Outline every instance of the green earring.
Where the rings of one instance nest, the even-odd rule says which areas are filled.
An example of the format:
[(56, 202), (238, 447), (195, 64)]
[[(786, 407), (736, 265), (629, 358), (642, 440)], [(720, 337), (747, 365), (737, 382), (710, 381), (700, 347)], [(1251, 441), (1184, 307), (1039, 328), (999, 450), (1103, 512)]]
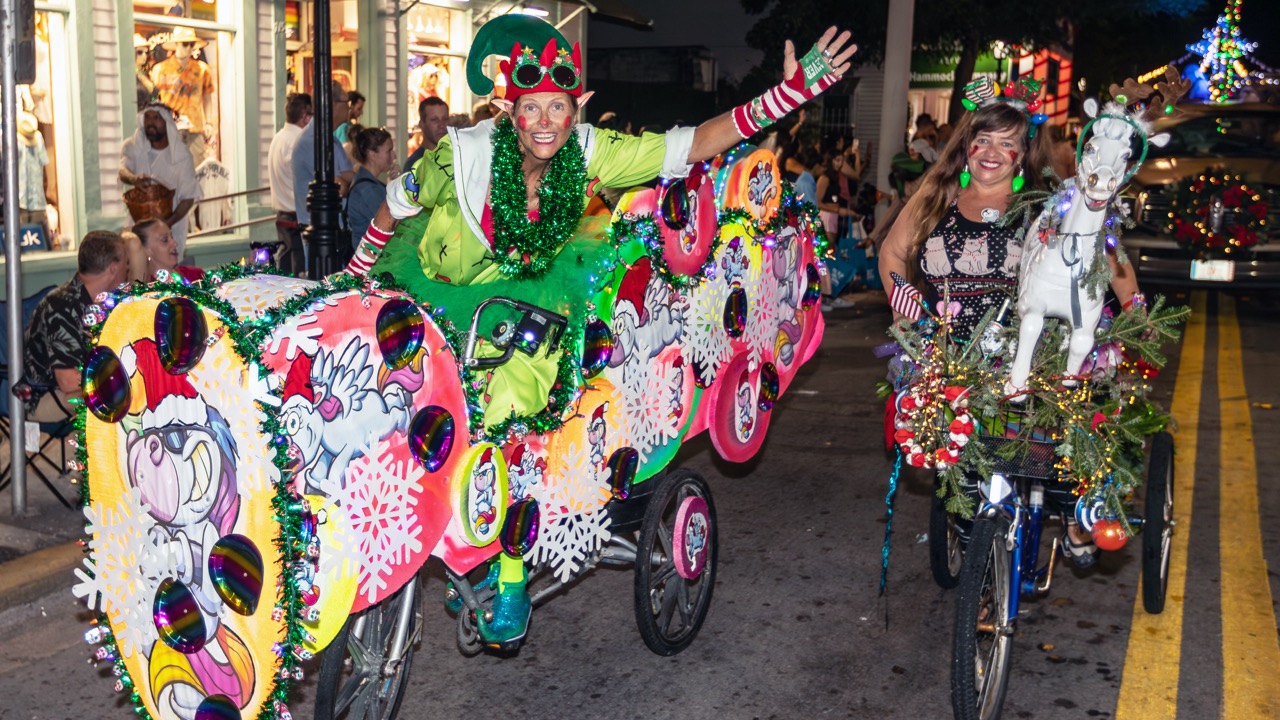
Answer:
[(967, 188), (971, 180), (971, 173), (969, 169), (969, 165), (967, 163), (959, 176), (959, 184), (961, 188)]
[(1011, 181), (1012, 192), (1017, 193), (1021, 191), (1025, 184), (1025, 180), (1022, 168), (1020, 168), (1018, 173)]

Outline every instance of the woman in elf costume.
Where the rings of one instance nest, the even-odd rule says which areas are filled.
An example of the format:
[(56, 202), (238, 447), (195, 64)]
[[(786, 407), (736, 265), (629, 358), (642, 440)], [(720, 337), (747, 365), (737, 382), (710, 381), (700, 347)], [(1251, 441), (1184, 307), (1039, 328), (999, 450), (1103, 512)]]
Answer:
[[(430, 297), (430, 283), (470, 285), (543, 276), (569, 240), (591, 234), (582, 223), (588, 199), (605, 188), (627, 188), (659, 177), (684, 178), (695, 164), (726, 151), (824, 91), (847, 72), (856, 46), (849, 43), (850, 34), (830, 27), (799, 62), (790, 41), (785, 44), (784, 81), (748, 103), (698, 126), (636, 137), (575, 122), (592, 93), (584, 90), (580, 50), (546, 22), (523, 15), (508, 15), (491, 20), (477, 32), (467, 64), (469, 86), (478, 96), (493, 93), (492, 102), (502, 115), (465, 129), (453, 129), (406, 174), (387, 187), (387, 196), (357, 248), (347, 272), (363, 276), (372, 269), (398, 222), (425, 211), (431, 214), (416, 248), (421, 272), (395, 262), (394, 278), (412, 292)], [(555, 379), (556, 363), (552, 358), (522, 358), (518, 352), (514, 361), (494, 369), (487, 388), (486, 426), (491, 417), (534, 414), (546, 406), (547, 390)], [(490, 580), (498, 583), (492, 621), (478, 621), (485, 643), (509, 647), (524, 637), (530, 610), (523, 561), (503, 553)], [(497, 78), (485, 77), (482, 66), (491, 54), (503, 55)]]

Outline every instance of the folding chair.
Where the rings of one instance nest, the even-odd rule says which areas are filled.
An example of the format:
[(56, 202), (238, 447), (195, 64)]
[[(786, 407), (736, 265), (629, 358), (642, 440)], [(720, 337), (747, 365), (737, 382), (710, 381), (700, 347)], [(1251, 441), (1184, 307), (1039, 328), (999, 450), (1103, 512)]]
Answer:
[[(28, 470), (34, 473), (64, 506), (73, 510), (73, 504), (58, 488), (56, 482), (66, 465), (65, 439), (74, 431), (74, 420), (68, 419), (63, 421), (39, 424), (42, 435), (38, 451), (26, 453)], [(9, 411), (13, 398), (8, 379), (8, 348), (7, 325), (3, 320), (7, 311), (7, 303), (0, 301), (0, 429), (11, 442), (24, 442), (25, 433), (20, 432), (15, 435), (10, 424)], [(23, 328), (27, 327), (37, 305), (55, 286), (49, 286), (28, 297), (23, 299)], [(0, 475), (0, 489), (7, 487), (12, 481), (12, 467), (7, 463)], [(35, 462), (38, 457), (56, 469), (51, 476)], [(6, 461), (12, 456), (6, 452)], [(54, 459), (55, 446), (58, 459)]]

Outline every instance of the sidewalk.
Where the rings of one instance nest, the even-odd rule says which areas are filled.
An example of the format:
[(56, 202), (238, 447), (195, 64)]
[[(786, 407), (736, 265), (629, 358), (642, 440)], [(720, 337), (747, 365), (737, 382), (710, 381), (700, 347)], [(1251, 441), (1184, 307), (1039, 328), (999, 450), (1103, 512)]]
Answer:
[[(19, 606), (60, 590), (69, 593), (73, 580), (72, 569), (81, 563), (84, 553), (76, 541), (84, 537), (84, 517), (78, 508), (70, 510), (61, 504), (39, 479), (30, 474), (27, 480), (27, 513), (21, 516), (13, 515), (12, 484), (0, 492), (0, 612)], [(78, 487), (60, 478), (58, 484), (64, 495), (74, 500), (78, 497)]]

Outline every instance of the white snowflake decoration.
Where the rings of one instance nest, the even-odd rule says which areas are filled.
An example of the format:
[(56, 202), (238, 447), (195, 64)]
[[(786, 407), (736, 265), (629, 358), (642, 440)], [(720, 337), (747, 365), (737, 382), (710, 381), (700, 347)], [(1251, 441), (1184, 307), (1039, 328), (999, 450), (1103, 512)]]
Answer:
[(561, 473), (532, 488), (540, 507), (539, 532), (532, 559), (535, 564), (548, 563), (555, 576), (563, 582), (569, 581), (584, 565), (590, 554), (600, 549), (611, 537), (610, 520), (604, 506), (610, 495), (608, 483), (611, 470), (596, 468), (591, 461), (589, 452), (570, 442), (561, 460)]
[(749, 298), (746, 328), (742, 338), (747, 346), (749, 353), (749, 364), (753, 368), (761, 362), (763, 352), (774, 345), (777, 336), (778, 320), (779, 285), (771, 273), (765, 273), (748, 289)]
[(111, 508), (98, 501), (84, 508), (84, 512), (92, 538), (89, 543), (90, 554), (74, 572), (79, 581), (72, 588), (73, 595), (84, 600), (89, 608), (108, 613), (119, 651), (123, 657), (132, 657), (134, 650), (142, 651), (152, 646), (158, 637), (151, 609), (160, 580), (176, 575), (173, 561), (152, 544), (150, 534), (156, 523), (148, 513), (138, 488), (130, 488), (121, 496), (121, 502)]
[(216, 289), (217, 296), (231, 304), (241, 318), (251, 318), (279, 305), (291, 298), (302, 294), (317, 285), (315, 281), (265, 274), (259, 274), (219, 285)]
[(732, 347), (723, 320), (725, 303), (730, 289), (722, 282), (707, 281), (695, 288), (689, 296), (690, 311), (687, 317), (683, 347), (686, 358), (699, 364), (704, 372), (704, 378), (708, 381), (714, 378), (721, 365), (732, 357)]
[(361, 559), (357, 577), (359, 592), (374, 603), (387, 588), (387, 578), (397, 566), (407, 563), (412, 556), (423, 551), (422, 529), (416, 510), (422, 490), (419, 483), (426, 471), (413, 459), (395, 459), (388, 442), (382, 441), (373, 449), (366, 447), (362, 457), (355, 459), (348, 468), (347, 485), (341, 492), (341, 507), (347, 518), (353, 544), (358, 548), (355, 552)]
[(300, 353), (313, 356), (319, 351), (319, 340), (325, 332), (318, 324), (318, 316), (313, 312), (306, 312), (276, 327), (267, 341), (267, 352), (274, 355), (283, 347), (286, 360), (293, 362)]
[(679, 371), (655, 360), (649, 362), (648, 372), (639, 374), (622, 387), (624, 405), (622, 416), (624, 424), (622, 431), (639, 454), (641, 463), (647, 462), (651, 452), (677, 436), (683, 419), (672, 415), (672, 409), (676, 404), (679, 390), (674, 385), (674, 377)]

